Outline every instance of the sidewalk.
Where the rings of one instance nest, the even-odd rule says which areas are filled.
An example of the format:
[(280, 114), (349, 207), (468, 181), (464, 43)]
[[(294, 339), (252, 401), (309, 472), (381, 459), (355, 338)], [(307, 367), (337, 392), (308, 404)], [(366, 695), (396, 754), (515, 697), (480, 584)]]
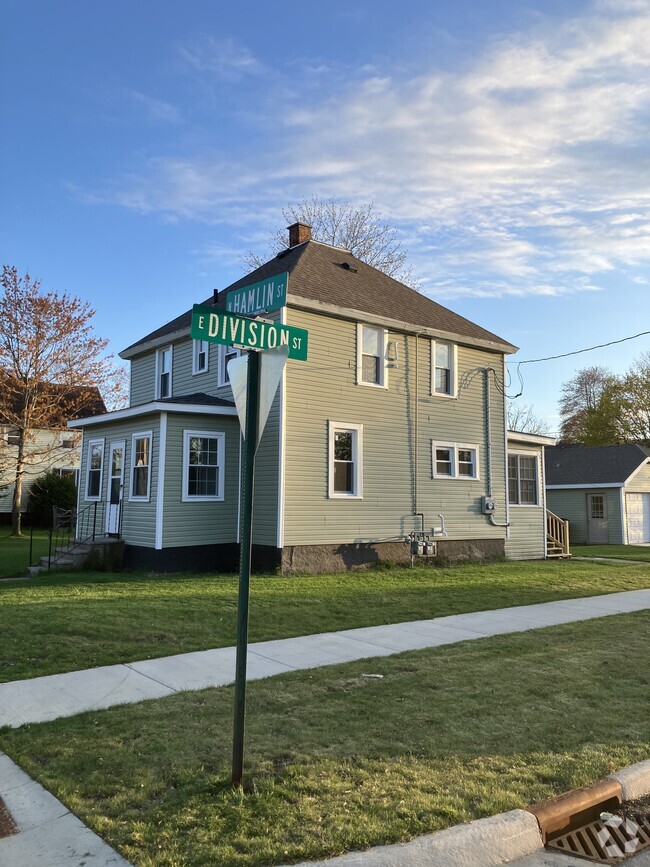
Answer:
[[(420, 621), (354, 629), (255, 643), (248, 647), (248, 680), (255, 680), (294, 670), (307, 669), (433, 647), (500, 634), (525, 631), (650, 608), (650, 589), (455, 615)], [(16, 727), (75, 715), (82, 712), (163, 697), (184, 691), (223, 686), (234, 682), (235, 647), (221, 648), (0, 684), (0, 726)]]

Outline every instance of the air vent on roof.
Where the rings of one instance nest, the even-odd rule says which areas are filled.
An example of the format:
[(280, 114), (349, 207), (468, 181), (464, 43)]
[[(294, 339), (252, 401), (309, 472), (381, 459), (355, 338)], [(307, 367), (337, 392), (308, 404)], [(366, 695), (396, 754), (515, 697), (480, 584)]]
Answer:
[(344, 262), (340, 264), (340, 267), (346, 270), (351, 272), (356, 273), (358, 272), (358, 268), (354, 267), (349, 263), (348, 262)]

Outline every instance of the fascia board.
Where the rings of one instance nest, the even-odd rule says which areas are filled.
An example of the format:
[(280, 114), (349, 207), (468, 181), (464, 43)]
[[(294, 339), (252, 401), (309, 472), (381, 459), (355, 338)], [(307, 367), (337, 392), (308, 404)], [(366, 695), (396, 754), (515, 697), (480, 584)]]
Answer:
[(227, 407), (198, 404), (172, 404), (159, 401), (154, 402), (83, 419), (68, 422), (68, 428), (84, 428), (146, 415), (159, 412), (212, 415), (237, 416), (236, 407)]

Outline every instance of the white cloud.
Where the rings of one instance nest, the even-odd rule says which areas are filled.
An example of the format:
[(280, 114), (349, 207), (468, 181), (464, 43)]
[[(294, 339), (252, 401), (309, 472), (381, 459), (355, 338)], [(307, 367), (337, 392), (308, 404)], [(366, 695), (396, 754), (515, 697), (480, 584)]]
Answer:
[(132, 100), (137, 104), (142, 107), (148, 116), (153, 120), (171, 123), (179, 123), (182, 119), (181, 113), (175, 106), (165, 101), (149, 96), (138, 91), (132, 90), (128, 92)]
[(247, 47), (236, 43), (232, 38), (216, 39), (212, 36), (208, 36), (190, 43), (186, 43), (179, 46), (179, 52), (182, 59), (189, 68), (202, 73), (208, 73), (219, 79), (230, 81), (236, 81), (245, 76), (261, 74), (265, 68), (253, 55)]

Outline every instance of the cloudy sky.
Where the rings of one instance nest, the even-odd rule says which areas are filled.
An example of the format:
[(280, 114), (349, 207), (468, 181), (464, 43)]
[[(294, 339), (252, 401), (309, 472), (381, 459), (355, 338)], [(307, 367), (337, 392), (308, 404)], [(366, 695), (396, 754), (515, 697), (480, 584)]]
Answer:
[[(446, 0), (397, 3), (393, 0), (330, 0), (329, 4), (148, 0), (100, 4), (78, 0), (3, 0), (0, 52), (2, 99), (0, 246), (3, 261), (42, 279), (44, 287), (77, 293), (97, 308), (96, 329), (117, 351), (243, 274), (242, 253), (267, 251), (270, 231), (282, 225), (281, 208), (288, 202), (316, 195), (375, 205), (397, 229), (421, 291), (521, 347), (510, 363), (571, 351), (650, 330), (650, 0)], [(560, 361), (524, 366), (524, 401), (555, 428), (558, 387), (580, 367), (599, 363), (621, 373), (650, 343), (649, 336)]]

